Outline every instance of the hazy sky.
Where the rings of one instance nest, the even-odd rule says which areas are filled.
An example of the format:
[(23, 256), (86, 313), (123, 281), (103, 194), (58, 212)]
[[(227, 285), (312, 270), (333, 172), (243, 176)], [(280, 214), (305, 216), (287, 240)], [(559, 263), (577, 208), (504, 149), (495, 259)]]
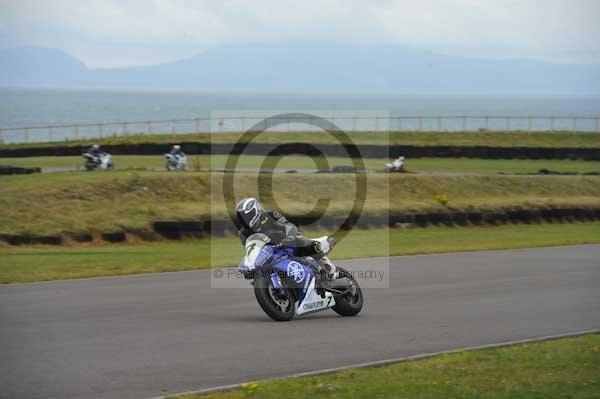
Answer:
[(274, 0), (0, 0), (0, 47), (31, 45), (61, 48), (81, 59), (90, 67), (108, 67), (146, 64), (170, 61), (196, 54), (208, 48), (226, 44), (258, 43), (282, 41), (312, 40), (367, 44), (396, 44), (428, 49), (449, 54), (498, 58), (530, 58), (564, 62), (600, 62), (600, 0)]

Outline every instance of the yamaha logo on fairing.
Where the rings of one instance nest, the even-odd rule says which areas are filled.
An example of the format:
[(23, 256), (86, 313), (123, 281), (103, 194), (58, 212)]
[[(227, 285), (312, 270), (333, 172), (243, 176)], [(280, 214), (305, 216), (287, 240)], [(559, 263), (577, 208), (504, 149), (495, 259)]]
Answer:
[(324, 306), (324, 305), (323, 301), (316, 301), (318, 302), (304, 304), (303, 307), (304, 310), (310, 310), (319, 308)]
[(298, 283), (302, 282), (305, 277), (305, 275), (304, 268), (297, 262), (293, 261), (288, 264), (287, 268), (287, 272), (288, 276), (292, 277), (296, 283)]

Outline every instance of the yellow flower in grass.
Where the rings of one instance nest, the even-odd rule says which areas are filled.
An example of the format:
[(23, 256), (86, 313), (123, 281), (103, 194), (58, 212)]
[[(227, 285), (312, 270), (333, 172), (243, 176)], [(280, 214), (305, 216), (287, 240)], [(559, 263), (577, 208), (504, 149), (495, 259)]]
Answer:
[(436, 194), (434, 197), (436, 201), (442, 205), (446, 206), (448, 203), (448, 198), (447, 194)]
[(250, 395), (253, 395), (258, 392), (262, 389), (259, 385), (259, 384), (252, 382), (247, 383), (241, 384), (241, 387), (244, 392)]

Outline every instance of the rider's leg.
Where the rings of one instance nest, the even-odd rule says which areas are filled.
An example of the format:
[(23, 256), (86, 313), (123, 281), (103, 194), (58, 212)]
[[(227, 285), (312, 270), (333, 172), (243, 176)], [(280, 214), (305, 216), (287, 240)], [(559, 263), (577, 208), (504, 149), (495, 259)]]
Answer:
[(336, 268), (326, 255), (335, 246), (336, 242), (334, 238), (330, 237), (324, 237), (318, 240), (312, 240), (307, 238), (300, 234), (296, 235), (296, 245), (295, 256), (310, 257), (318, 263), (318, 272), (324, 271), (323, 276), (329, 279), (335, 278), (336, 274)]
[(301, 257), (311, 256), (314, 257), (322, 253), (321, 245), (318, 241), (312, 240), (307, 238), (301, 234), (297, 234), (295, 238), (295, 246), (294, 255)]

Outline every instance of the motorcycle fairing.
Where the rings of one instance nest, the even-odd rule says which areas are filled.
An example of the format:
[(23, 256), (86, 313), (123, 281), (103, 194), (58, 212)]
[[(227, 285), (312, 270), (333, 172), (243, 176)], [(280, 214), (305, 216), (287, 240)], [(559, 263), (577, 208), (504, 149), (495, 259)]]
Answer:
[(297, 315), (318, 311), (331, 307), (335, 305), (335, 300), (330, 292), (325, 292), (325, 299), (315, 292), (315, 278), (313, 269), (303, 263), (300, 258), (292, 257), (285, 257), (272, 266), (278, 272), (273, 274), (278, 276), (286, 274), (288, 283), (298, 288), (298, 298), (295, 305)]

